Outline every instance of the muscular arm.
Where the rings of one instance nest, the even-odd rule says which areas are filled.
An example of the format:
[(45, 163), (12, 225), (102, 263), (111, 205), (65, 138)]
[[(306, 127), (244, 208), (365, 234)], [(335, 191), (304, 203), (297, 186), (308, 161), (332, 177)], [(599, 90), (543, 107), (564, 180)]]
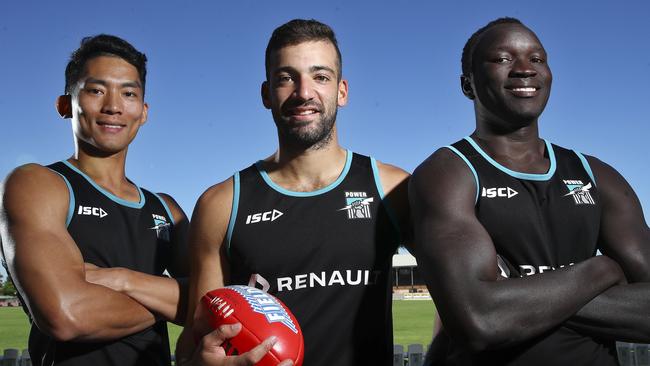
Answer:
[(225, 241), (232, 207), (233, 193), (233, 178), (227, 180), (208, 189), (199, 199), (193, 213), (192, 222), (189, 235), (189, 241), (191, 268), (191, 273), (189, 285), (188, 310), (185, 325), (177, 343), (176, 354), (179, 365), (191, 359), (195, 346), (193, 337), (194, 311), (202, 296), (210, 290), (224, 286), (224, 280), (227, 276), (228, 268), (225, 252)]
[(633, 190), (621, 175), (608, 165), (595, 158), (589, 157), (588, 159), (594, 173), (602, 206), (602, 214), (599, 247), (604, 254), (612, 258), (622, 267), (629, 284), (614, 286), (595, 298), (579, 310), (577, 314), (567, 322), (567, 326), (594, 336), (632, 342), (650, 342), (650, 317), (647, 312), (650, 307), (650, 231), (645, 221), (639, 200)]
[(414, 222), (415, 246), (417, 260), (441, 316), (445, 328), (452, 338), (474, 351), (509, 346), (541, 334), (563, 322), (596, 296), (623, 279), (623, 274), (617, 264), (606, 256), (595, 257), (576, 265), (538, 275), (497, 282), (497, 261), (495, 249), (490, 237), (475, 216), (475, 202), (476, 184), (468, 167), (448, 149), (441, 149), (428, 158), (414, 173), (410, 181), (409, 194)]
[(175, 223), (170, 238), (172, 251), (170, 255), (171, 261), (168, 271), (174, 278), (152, 275), (124, 268), (100, 268), (86, 263), (86, 281), (105, 286), (125, 294), (137, 301), (159, 317), (177, 324), (183, 324), (186, 316), (187, 280), (189, 273), (187, 246), (186, 241), (187, 237), (188, 221), (182, 210), (170, 196), (161, 194), (170, 209)]
[(27, 165), (15, 170), (4, 183), (1, 194), (0, 232), (3, 250), (10, 273), (28, 308), (34, 321), (41, 331), (60, 341), (102, 341), (116, 339), (144, 329), (152, 325), (155, 320), (154, 315), (140, 304), (129, 297), (105, 287), (89, 283), (85, 279), (83, 258), (78, 248), (66, 230), (66, 217), (68, 209), (69, 195), (64, 181), (55, 173), (46, 168), (36, 165)]

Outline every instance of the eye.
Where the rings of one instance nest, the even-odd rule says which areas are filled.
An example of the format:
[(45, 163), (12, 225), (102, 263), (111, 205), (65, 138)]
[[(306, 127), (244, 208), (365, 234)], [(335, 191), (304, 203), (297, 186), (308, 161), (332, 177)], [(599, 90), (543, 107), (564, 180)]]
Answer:
[(123, 94), (127, 97), (137, 97), (137, 94), (135, 92), (131, 91), (127, 91)]
[(531, 58), (531, 62), (536, 63), (544, 63), (545, 61), (544, 59), (540, 57), (535, 56)]
[(511, 61), (510, 58), (503, 56), (502, 57), (498, 57), (494, 59), (495, 64), (496, 63), (500, 63), (501, 64), (506, 63)]
[(99, 89), (90, 87), (85, 89), (87, 93), (96, 95), (100, 95), (103, 94), (103, 91)]
[(278, 75), (277, 78), (277, 82), (283, 84), (288, 83), (292, 81), (292, 77), (291, 76), (287, 74), (282, 74), (284, 75)]
[(331, 80), (329, 76), (322, 74), (318, 74), (313, 78), (317, 81), (323, 83), (327, 82)]

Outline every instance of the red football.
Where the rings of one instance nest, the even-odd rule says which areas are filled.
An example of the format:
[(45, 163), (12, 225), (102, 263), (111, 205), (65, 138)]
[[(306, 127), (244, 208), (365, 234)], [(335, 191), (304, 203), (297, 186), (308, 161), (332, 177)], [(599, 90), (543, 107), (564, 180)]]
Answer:
[[(223, 324), (241, 323), (242, 329), (236, 336), (224, 342), (223, 347), (228, 355), (234, 355), (241, 354), (252, 349), (270, 336), (277, 336), (277, 341), (271, 350), (255, 365), (264, 366), (274, 366), (286, 359), (291, 359), (295, 366), (301, 366), (304, 353), (304, 344), (302, 332), (296, 318), (282, 302), (273, 296), (257, 288), (246, 286), (230, 286), (210, 291), (203, 296), (195, 317), (195, 335), (199, 337)], [(210, 329), (205, 329), (206, 324)]]

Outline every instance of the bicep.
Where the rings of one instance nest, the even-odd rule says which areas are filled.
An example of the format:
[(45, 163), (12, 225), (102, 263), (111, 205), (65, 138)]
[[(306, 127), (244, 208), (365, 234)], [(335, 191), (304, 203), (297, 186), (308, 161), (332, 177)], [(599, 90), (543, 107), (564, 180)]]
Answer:
[[(82, 255), (68, 232), (65, 224), (68, 206), (68, 193), (64, 184), (59, 178), (43, 172), (38, 172), (35, 176), (18, 171), (14, 176), (9, 178), (5, 185), (3, 195), (2, 241), (11, 274), (33, 315), (39, 320), (46, 318), (49, 310), (58, 308), (62, 302), (73, 297), (77, 289), (85, 283)], [(41, 185), (35, 182), (44, 180), (51, 184)]]
[(640, 203), (633, 189), (623, 177), (613, 168), (598, 160), (590, 157), (589, 161), (596, 176), (598, 190), (602, 205), (601, 227), (599, 238), (599, 246), (602, 252), (618, 262), (623, 269), (629, 282), (650, 282), (650, 231), (646, 223)]
[(188, 324), (192, 324), (194, 311), (200, 299), (207, 291), (224, 286), (224, 272), (228, 270), (223, 266), (227, 264), (224, 248), (232, 203), (232, 189), (228, 189), (228, 180), (203, 194), (197, 203), (192, 219), (192, 223), (189, 234), (189, 241), (191, 270), (188, 309)]
[(476, 185), (471, 172), (460, 160), (449, 152), (438, 152), (420, 167), (416, 171), (411, 179), (409, 194), (414, 224), (416, 253), (434, 293), (436, 303), (441, 307), (442, 312), (462, 309), (465, 305), (476, 301), (475, 297), (480, 294), (479, 287), (486, 281), (496, 281), (498, 272), (496, 251), (489, 235), (475, 216), (475, 201)]

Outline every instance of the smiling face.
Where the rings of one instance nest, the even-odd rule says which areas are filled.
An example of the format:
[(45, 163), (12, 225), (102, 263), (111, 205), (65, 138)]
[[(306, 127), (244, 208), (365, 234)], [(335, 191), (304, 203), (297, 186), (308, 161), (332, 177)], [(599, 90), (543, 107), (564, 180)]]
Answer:
[(98, 56), (86, 62), (84, 71), (72, 93), (70, 102), (73, 131), (81, 152), (90, 149), (97, 153), (112, 154), (124, 151), (135, 137), (140, 126), (146, 121), (147, 113), (147, 106), (143, 100), (143, 90), (137, 69), (132, 65), (119, 57), (109, 56)]
[(536, 121), (544, 109), (550, 94), (552, 75), (548, 65), (546, 52), (535, 34), (525, 27), (517, 24), (503, 24), (495, 26), (484, 33), (475, 48), (471, 76), (463, 81), (463, 89), (466, 95), (475, 97), (477, 115), (484, 117), (491, 123), (498, 123), (509, 129), (521, 127)]
[(338, 107), (347, 104), (347, 81), (338, 79), (338, 60), (335, 48), (329, 41), (309, 41), (281, 48), (274, 52), (270, 58), (269, 79), (262, 86), (262, 96), (265, 107), (271, 109), (278, 131), (281, 143), (297, 146), (303, 148), (318, 148), (326, 145), (331, 140)]

